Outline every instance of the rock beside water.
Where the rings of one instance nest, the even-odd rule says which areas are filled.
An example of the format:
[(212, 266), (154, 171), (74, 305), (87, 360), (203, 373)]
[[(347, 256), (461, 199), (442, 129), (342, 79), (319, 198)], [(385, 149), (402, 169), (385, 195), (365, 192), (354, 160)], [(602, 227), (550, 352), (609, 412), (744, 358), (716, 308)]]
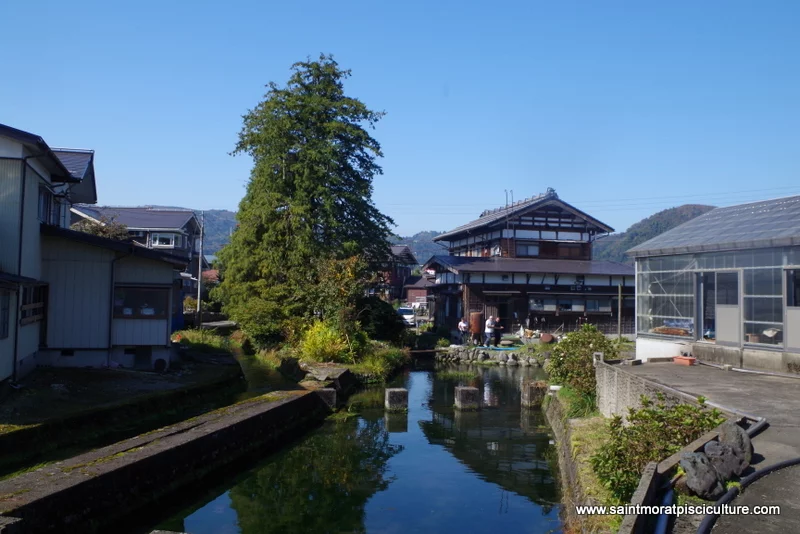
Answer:
[(739, 425), (729, 420), (720, 427), (719, 442), (730, 446), (736, 454), (743, 458), (746, 464), (745, 467), (749, 466), (752, 460), (753, 448), (750, 438), (744, 430)]
[(725, 489), (716, 470), (707, 456), (703, 453), (684, 453), (680, 461), (680, 465), (684, 470), (686, 474), (686, 484), (688, 488), (698, 496), (707, 500), (716, 500), (725, 493)]

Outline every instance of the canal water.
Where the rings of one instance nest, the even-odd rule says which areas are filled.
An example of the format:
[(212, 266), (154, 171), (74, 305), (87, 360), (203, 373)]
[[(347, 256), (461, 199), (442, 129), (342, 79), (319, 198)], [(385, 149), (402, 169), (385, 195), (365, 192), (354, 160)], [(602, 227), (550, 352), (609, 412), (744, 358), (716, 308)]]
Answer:
[[(328, 421), (291, 446), (219, 488), (212, 490), (200, 501), (153, 528), (192, 534), (337, 533), (478, 532), (561, 533), (556, 453), (541, 410), (520, 409), (520, 379), (542, 374), (534, 368), (441, 366), (407, 371), (390, 385), (409, 389), (409, 413), (383, 414), (383, 389), (368, 390), (350, 398), (358, 408), (358, 415)], [(453, 409), (453, 390), (458, 384), (479, 386), (483, 401), (482, 411), (464, 414)], [(475, 372), (478, 378), (446, 376), (443, 371)]]

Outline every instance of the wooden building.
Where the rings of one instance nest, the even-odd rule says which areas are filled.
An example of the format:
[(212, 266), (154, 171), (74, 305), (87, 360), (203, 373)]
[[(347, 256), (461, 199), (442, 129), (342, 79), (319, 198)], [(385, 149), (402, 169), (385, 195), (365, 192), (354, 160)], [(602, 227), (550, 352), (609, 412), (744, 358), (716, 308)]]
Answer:
[(592, 246), (595, 240), (611, 233), (613, 229), (560, 199), (552, 188), (547, 193), (500, 208), (484, 211), (479, 218), (436, 237), (449, 248), (449, 256), (432, 256), (423, 269), (435, 271), (435, 284), (431, 289), (434, 305), (433, 313), (437, 324), (455, 328), (459, 318), (475, 313), (498, 317), (507, 331), (517, 331), (521, 327), (551, 331), (561, 328), (565, 331), (573, 330), (585, 321), (594, 324), (609, 332), (616, 331), (620, 287), (622, 295), (623, 332), (633, 332), (635, 274), (633, 266), (616, 262), (592, 260)]

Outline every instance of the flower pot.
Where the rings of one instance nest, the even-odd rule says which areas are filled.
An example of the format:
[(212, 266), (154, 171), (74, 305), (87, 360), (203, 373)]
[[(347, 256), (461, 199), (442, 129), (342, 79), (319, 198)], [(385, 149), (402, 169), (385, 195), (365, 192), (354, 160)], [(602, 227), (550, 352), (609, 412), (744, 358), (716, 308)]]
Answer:
[(690, 366), (695, 364), (696, 358), (688, 356), (677, 356), (673, 358), (674, 363), (681, 365)]

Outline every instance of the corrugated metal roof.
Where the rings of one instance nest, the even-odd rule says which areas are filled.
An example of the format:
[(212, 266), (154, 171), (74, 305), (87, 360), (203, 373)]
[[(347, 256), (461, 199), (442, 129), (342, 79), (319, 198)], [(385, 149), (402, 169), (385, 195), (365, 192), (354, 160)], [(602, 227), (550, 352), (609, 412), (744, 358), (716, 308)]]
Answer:
[(630, 256), (638, 257), (729, 250), (800, 245), (800, 196), (795, 196), (714, 209), (627, 251)]
[(184, 210), (164, 209), (148, 207), (111, 207), (76, 205), (76, 210), (92, 218), (97, 219), (104, 217), (108, 219), (113, 219), (131, 229), (182, 229), (194, 216), (194, 212), (190, 210)]
[(463, 233), (490, 226), (495, 223), (501, 222), (510, 217), (518, 215), (531, 208), (548, 204), (553, 204), (564, 208), (605, 232), (614, 232), (613, 228), (608, 226), (565, 202), (559, 199), (554, 190), (550, 189), (547, 193), (517, 202), (507, 207), (484, 211), (479, 218), (435, 237), (433, 241), (445, 240)]
[(607, 261), (564, 260), (554, 259), (516, 258), (493, 257), (489, 258), (483, 258), (456, 256), (434, 256), (427, 262), (426, 266), (437, 263), (456, 273), (469, 272), (524, 273), (552, 273), (596, 275), (633, 276), (635, 272), (633, 266), (617, 262)]

